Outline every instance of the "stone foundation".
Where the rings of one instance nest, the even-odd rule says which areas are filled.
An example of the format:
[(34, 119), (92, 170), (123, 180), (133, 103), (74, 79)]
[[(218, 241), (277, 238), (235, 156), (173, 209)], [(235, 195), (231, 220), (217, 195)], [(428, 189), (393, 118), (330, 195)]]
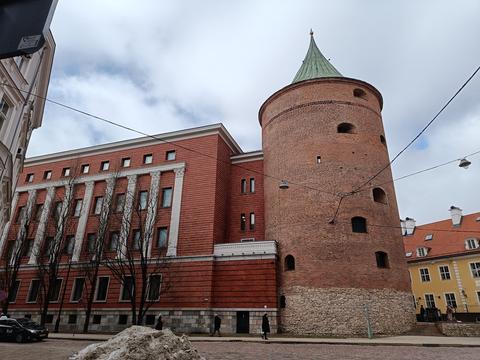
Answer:
[[(222, 319), (221, 332), (227, 334), (237, 333), (237, 309), (232, 310), (227, 309), (223, 310), (152, 310), (146, 313), (155, 321), (151, 324), (146, 323), (147, 317), (144, 318), (144, 325), (153, 327), (159, 314), (162, 318), (164, 328), (168, 328), (177, 333), (200, 333), (207, 334), (213, 332), (213, 317), (216, 312)], [(131, 325), (131, 313), (125, 309), (119, 310), (110, 310), (104, 309), (92, 311), (89, 327), (89, 332), (96, 333), (115, 333), (123, 330)], [(61, 332), (78, 333), (83, 331), (83, 325), (85, 318), (85, 314), (84, 310), (64, 310), (62, 313), (59, 330)], [(254, 334), (260, 334), (261, 328), (262, 317), (265, 311), (258, 309), (238, 309), (238, 311), (249, 311), (249, 333)], [(19, 318), (29, 316), (35, 322), (40, 322), (40, 313), (36, 311), (19, 311), (11, 310), (8, 314), (14, 318)], [(277, 331), (277, 314), (276, 310), (268, 310), (271, 332), (274, 333)], [(53, 309), (49, 314), (53, 321), (45, 325), (51, 331), (53, 330), (57, 316), (57, 312)], [(119, 324), (120, 315), (127, 316), (127, 324)], [(100, 324), (93, 323), (94, 315), (101, 315)], [(69, 325), (69, 319), (70, 315), (76, 315), (76, 322)]]
[(447, 336), (458, 337), (480, 337), (480, 324), (476, 323), (468, 323), (446, 322), (442, 322), (436, 324), (441, 333)]
[(283, 332), (299, 335), (344, 336), (367, 336), (367, 306), (371, 328), (374, 335), (391, 335), (404, 333), (412, 328), (415, 323), (415, 316), (411, 293), (397, 291), (390, 289), (372, 289), (338, 288), (316, 289), (301, 287), (294, 287), (284, 293), (286, 300), (286, 307), (280, 310), (280, 319), (279, 329)]

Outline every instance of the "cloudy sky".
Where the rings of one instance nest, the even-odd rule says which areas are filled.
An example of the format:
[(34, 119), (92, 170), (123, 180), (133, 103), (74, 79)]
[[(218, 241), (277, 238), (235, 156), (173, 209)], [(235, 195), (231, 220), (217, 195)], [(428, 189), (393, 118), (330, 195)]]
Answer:
[[(391, 158), (407, 144), (445, 103), (480, 64), (480, 2), (476, 1), (390, 1), (258, 1), (173, 1), (84, 0), (59, 2), (52, 26), (57, 46), (49, 93), (50, 98), (151, 134), (222, 122), (245, 151), (261, 149), (261, 135), (257, 117), (259, 107), (273, 92), (290, 83), (299, 67), (308, 47), (310, 27), (314, 29), (317, 46), (342, 74), (369, 82), (380, 90), (384, 98), (383, 118)], [(399, 177), (480, 150), (480, 73), (417, 142), (393, 166), (394, 176)], [(470, 157), (473, 165), (466, 171), (454, 164), (395, 182), (401, 217), (414, 217), (419, 224), (449, 217), (449, 205), (459, 206), (467, 213), (480, 211), (480, 155)], [(28, 155), (32, 156), (136, 137), (136, 135), (48, 103), (42, 126), (32, 137)]]

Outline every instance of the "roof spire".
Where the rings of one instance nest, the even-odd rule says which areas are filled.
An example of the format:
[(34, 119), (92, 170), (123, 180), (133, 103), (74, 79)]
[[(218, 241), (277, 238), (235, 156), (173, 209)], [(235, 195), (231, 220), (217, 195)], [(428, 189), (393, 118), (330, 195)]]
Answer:
[(327, 77), (342, 77), (341, 73), (325, 58), (318, 48), (313, 37), (314, 33), (312, 29), (310, 31), (310, 45), (305, 58), (292, 83), (295, 83), (300, 81), (318, 78)]

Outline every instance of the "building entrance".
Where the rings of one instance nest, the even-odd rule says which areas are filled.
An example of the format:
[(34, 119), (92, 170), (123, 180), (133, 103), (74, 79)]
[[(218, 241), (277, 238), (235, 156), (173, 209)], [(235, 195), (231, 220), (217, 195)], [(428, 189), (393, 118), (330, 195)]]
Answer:
[(237, 314), (237, 333), (249, 333), (249, 312), (247, 311), (238, 311)]

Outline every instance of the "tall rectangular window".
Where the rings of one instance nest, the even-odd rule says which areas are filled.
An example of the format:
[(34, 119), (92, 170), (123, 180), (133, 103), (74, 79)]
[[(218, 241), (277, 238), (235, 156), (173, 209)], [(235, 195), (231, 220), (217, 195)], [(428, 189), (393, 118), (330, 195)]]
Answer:
[(245, 179), (241, 179), (241, 193), (243, 194), (247, 192), (247, 180)]
[(435, 306), (435, 302), (434, 295), (432, 294), (425, 294), (425, 299), (426, 307), (429, 308), (434, 308)]
[(95, 301), (106, 301), (107, 297), (109, 281), (109, 277), (99, 277), (97, 281), (97, 284), (95, 297)]
[(71, 171), (70, 168), (66, 167), (67, 168), (63, 168), (62, 172), (62, 176), (65, 177), (71, 176), (70, 175)]
[(52, 247), (54, 239), (54, 238), (50, 236), (45, 238), (43, 249), (44, 255), (50, 255), (52, 251), (51, 247)]
[(30, 173), (26, 175), (25, 181), (29, 183), (33, 182), (34, 178), (34, 174), (32, 173)]
[(71, 302), (78, 302), (82, 297), (85, 284), (85, 278), (75, 278), (74, 281), (72, 292)]
[(111, 232), (110, 235), (109, 250), (112, 251), (116, 251), (118, 247), (119, 243), (119, 232)]
[(477, 263), (470, 263), (471, 273), (472, 271), (472, 276), (475, 278), (479, 278), (480, 276), (480, 262), (475, 262)]
[(24, 251), (23, 256), (28, 257), (30, 257), (32, 254), (34, 239), (25, 239), (26, 242), (24, 246)]
[(147, 209), (148, 203), (148, 191), (141, 191), (139, 192), (138, 201), (138, 208), (139, 210), (143, 210)]
[(254, 230), (255, 228), (255, 213), (253, 212), (250, 213), (250, 217), (249, 221), (250, 219), (249, 228), (250, 230)]
[(124, 211), (125, 204), (126, 200), (126, 193), (116, 194), (115, 208), (115, 212), (120, 213)]
[(160, 297), (161, 281), (161, 275), (159, 274), (153, 274), (149, 276), (148, 291), (148, 295), (147, 299), (150, 301), (158, 301)]
[(446, 303), (453, 308), (457, 308), (457, 305), (455, 295), (454, 293), (446, 293), (445, 296)]
[(133, 286), (135, 286), (133, 281), (133, 277), (131, 276), (125, 276), (122, 282), (122, 288), (120, 300), (123, 301), (128, 301), (131, 299), (131, 295), (133, 290)]
[(73, 216), (76, 217), (80, 217), (83, 204), (83, 199), (77, 199), (75, 200), (74, 211)]
[(147, 154), (143, 156), (143, 163), (146, 164), (151, 164), (153, 161), (153, 155), (151, 154)]
[(171, 206), (172, 198), (172, 188), (163, 188), (162, 191), (162, 207), (165, 208), (169, 207)]
[(101, 196), (97, 197), (95, 197), (94, 212), (95, 215), (97, 215), (101, 214), (103, 203), (103, 197)]
[(420, 269), (419, 269), (422, 283), (423, 282), (428, 282), (430, 281), (430, 277), (428, 268), (422, 268)]
[(46, 170), (44, 173), (44, 179), (46, 180), (50, 180), (52, 176), (52, 171), (50, 170)]
[(175, 150), (170, 150), (172, 151), (167, 151), (166, 154), (166, 160), (168, 161), (172, 161), (176, 159), (176, 154)]
[(131, 159), (127, 157), (128, 158), (122, 158), (122, 163), (121, 161), (122, 167), (130, 167), (131, 161)]
[(89, 164), (84, 164), (82, 165), (81, 166), (81, 173), (84, 174), (88, 174), (89, 172)]
[(141, 230), (137, 230), (139, 229), (133, 231), (132, 242), (133, 242), (132, 245), (134, 250), (139, 250), (141, 246)]
[(8, 297), (8, 302), (10, 303), (14, 303), (16, 300), (17, 295), (20, 283), (20, 280), (15, 280), (13, 287), (11, 292), (9, 292)]
[(27, 303), (33, 303), (37, 302), (37, 299), (40, 286), (40, 280), (38, 279), (34, 279), (32, 280), (31, 281), (30, 286), (27, 298)]
[(2, 97), (0, 100), (0, 130), (2, 129), (3, 125), (6, 121), (9, 114), (9, 110), (11, 106), (10, 106), (5, 97)]
[(255, 180), (254, 178), (250, 178), (249, 183), (250, 181), (250, 193), (254, 193), (255, 191)]
[(245, 231), (246, 227), (246, 215), (243, 213), (242, 212), (240, 219), (240, 227), (241, 231)]
[(449, 270), (449, 267), (446, 265), (442, 266), (439, 266), (440, 275), (442, 280), (450, 280), (451, 278)]
[(105, 171), (109, 170), (109, 161), (102, 161), (101, 164), (101, 171)]
[(167, 227), (160, 227), (159, 229), (158, 227), (157, 240), (157, 247), (160, 248), (165, 248), (167, 245), (168, 231)]
[(59, 220), (60, 220), (62, 216), (62, 212), (63, 202), (61, 201), (56, 201), (54, 205), (54, 210), (52, 214), (54, 219), (58, 221)]
[(69, 235), (67, 236), (66, 236), (64, 248), (64, 253), (68, 255), (72, 255), (74, 250), (75, 244), (75, 235)]
[(15, 223), (18, 224), (20, 223), (24, 215), (26, 210), (24, 206), (20, 206), (17, 211), (17, 215), (15, 219)]
[(44, 205), (42, 204), (37, 204), (35, 210), (35, 220), (36, 222), (40, 222), (42, 213), (43, 211)]
[(87, 235), (87, 249), (88, 253), (92, 254), (95, 252), (96, 240), (96, 234), (94, 233), (90, 233), (88, 234)]
[(61, 291), (62, 280), (61, 278), (57, 278), (54, 283), (53, 286), (52, 292), (50, 293), (50, 297), (49, 301), (52, 302), (58, 302), (60, 293)]

